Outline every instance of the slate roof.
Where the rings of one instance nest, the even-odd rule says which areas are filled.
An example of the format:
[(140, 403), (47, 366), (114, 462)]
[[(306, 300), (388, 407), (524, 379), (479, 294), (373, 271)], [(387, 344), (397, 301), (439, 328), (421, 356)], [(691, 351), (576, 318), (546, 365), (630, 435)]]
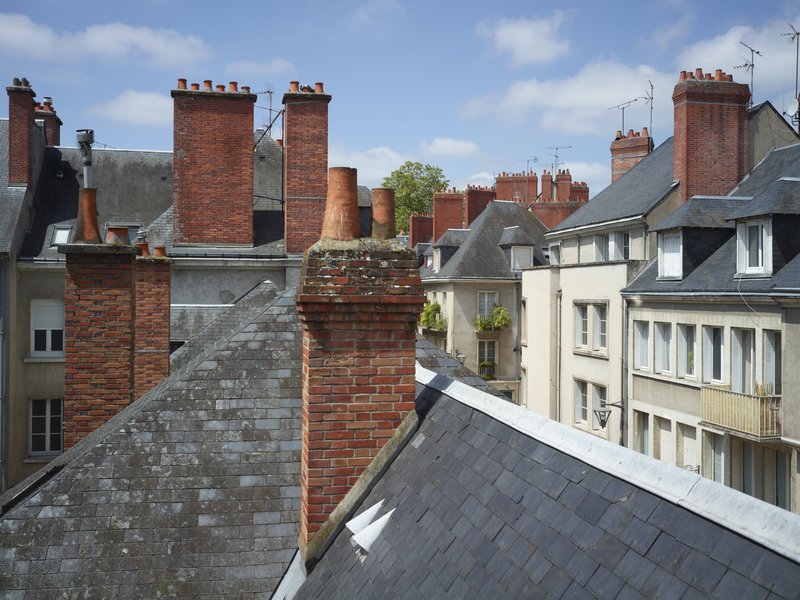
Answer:
[(0, 204), (3, 208), (0, 212), (0, 255), (6, 255), (11, 252), (16, 228), (25, 197), (25, 189), (21, 187), (8, 187), (8, 119), (0, 119)]
[(666, 218), (656, 224), (650, 231), (658, 231), (685, 227), (700, 228), (735, 228), (735, 224), (728, 220), (731, 213), (736, 210), (746, 201), (749, 205), (750, 198), (732, 197), (717, 197), (695, 196), (669, 214)]
[(727, 218), (731, 220), (760, 216), (791, 214), (800, 214), (800, 178), (784, 177), (771, 184), (762, 192), (757, 195), (749, 202), (730, 213)]
[(52, 477), (0, 518), (0, 588), (11, 597), (29, 595), (48, 597), (209, 597), (268, 595), (280, 580), (297, 547), (299, 499), (300, 418), (300, 327), (296, 316), (293, 290), (279, 294), (261, 285), (251, 292), (262, 300), (258, 309), (244, 301), (230, 309), (226, 326), (216, 325), (222, 338), (201, 347), (186, 347), (185, 363), (177, 372), (34, 476), (0, 497), (4, 507), (37, 478), (52, 472)]
[(515, 245), (522, 246), (534, 245), (537, 242), (522, 228), (516, 225), (504, 228), (501, 236), (498, 242), (499, 246), (503, 247)]
[(435, 248), (442, 247), (460, 247), (471, 231), (470, 229), (447, 229), (432, 246)]
[(421, 270), (423, 279), (466, 278), (513, 278), (518, 275), (511, 270), (508, 261), (499, 245), (500, 239), (506, 227), (519, 226), (525, 237), (535, 242), (537, 246), (534, 250), (534, 255), (539, 264), (544, 264), (544, 257), (541, 250), (547, 228), (531, 213), (515, 202), (501, 201), (494, 201), (489, 203), (481, 213), (472, 223), (468, 234), (452, 257), (435, 273), (429, 270)]
[[(800, 585), (800, 517), (758, 501), (696, 475), (604, 441), (443, 379), (439, 374), (419, 372), (416, 380), (424, 385), (430, 407), (418, 431), (374, 487), (357, 512), (385, 500), (376, 518), (395, 509), (371, 550), (360, 561), (347, 530), (343, 531), (307, 578), (296, 598), (516, 598), (525, 597), (584, 598), (795, 597)], [(774, 539), (770, 549), (762, 544), (769, 535)]]
[(674, 181), (673, 168), (673, 159), (674, 139), (670, 137), (623, 176), (608, 186), (580, 208), (557, 225), (552, 231), (559, 232), (578, 227), (596, 224), (636, 216), (645, 215), (657, 205), (678, 183)]
[(789, 146), (773, 149), (767, 155), (736, 188), (731, 191), (731, 195), (740, 196), (754, 196), (760, 193), (777, 180), (783, 177), (800, 177), (800, 144), (794, 144)]

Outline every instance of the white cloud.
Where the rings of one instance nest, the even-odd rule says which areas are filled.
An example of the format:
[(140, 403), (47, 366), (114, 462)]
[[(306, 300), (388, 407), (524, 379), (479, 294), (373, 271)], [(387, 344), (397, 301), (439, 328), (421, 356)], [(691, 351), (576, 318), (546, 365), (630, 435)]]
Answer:
[(351, 32), (373, 34), (371, 35), (386, 33), (393, 17), (404, 9), (397, 0), (368, 0), (340, 20), (343, 28)]
[(294, 64), (287, 60), (281, 57), (277, 57), (268, 62), (248, 61), (241, 61), (230, 63), (226, 68), (226, 72), (230, 75), (239, 77), (243, 75), (257, 77), (268, 77), (280, 74), (293, 72), (295, 68)]
[(680, 39), (686, 37), (691, 30), (692, 26), (696, 23), (696, 13), (695, 8), (691, 3), (684, 0), (667, 0), (661, 2), (667, 9), (671, 9), (678, 12), (675, 19), (671, 24), (666, 19), (660, 20), (657, 27), (652, 33), (644, 42), (644, 47), (648, 48), (652, 48), (660, 52), (664, 52), (671, 49), (674, 43)]
[(172, 101), (169, 96), (151, 92), (140, 92), (132, 90), (126, 90), (114, 99), (107, 103), (95, 106), (89, 109), (89, 113), (115, 121), (139, 125), (164, 127), (172, 125), (173, 109)]
[(379, 185), (383, 178), (387, 176), (410, 158), (402, 155), (388, 147), (382, 146), (360, 151), (346, 149), (342, 144), (332, 143), (329, 149), (329, 166), (340, 166), (355, 167), (358, 171), (358, 184), (373, 187)]
[(555, 10), (552, 15), (546, 18), (536, 19), (519, 18), (515, 19), (483, 20), (476, 25), (476, 32), (481, 36), (488, 39), (497, 51), (510, 54), (512, 59), (512, 65), (516, 67), (527, 65), (549, 63), (568, 53), (571, 42), (559, 38), (558, 34), (562, 24), (571, 17), (570, 13)]
[(483, 180), (488, 182), (493, 183), (496, 177), (491, 173), (484, 171), (482, 172), (476, 173), (470, 176), (469, 177), (470, 182), (477, 182), (478, 186)]
[(654, 127), (672, 126), (672, 106), (670, 98), (677, 76), (663, 73), (648, 65), (628, 66), (612, 59), (588, 63), (574, 76), (563, 79), (544, 80), (530, 79), (513, 82), (504, 93), (472, 98), (465, 103), (461, 114), (472, 119), (491, 115), (508, 126), (518, 126), (533, 114), (537, 115), (538, 125), (547, 130), (579, 135), (592, 134), (610, 136), (621, 127), (621, 118), (618, 110), (610, 108), (630, 100), (637, 100), (626, 112), (626, 128), (639, 129), (649, 123), (649, 109), (642, 98), (649, 89), (648, 81), (652, 81), (655, 87), (656, 99), (654, 117)]
[(181, 66), (193, 63), (208, 56), (209, 52), (204, 42), (195, 36), (185, 36), (172, 29), (155, 30), (147, 27), (136, 27), (120, 23), (93, 25), (81, 31), (59, 33), (47, 26), (36, 23), (25, 15), (6, 13), (0, 13), (0, 54), (15, 56), (23, 55), (38, 59), (48, 59), (68, 53), (73, 58), (95, 57), (104, 58), (119, 58), (127, 56), (143, 56), (152, 64), (171, 67)]
[(574, 182), (581, 181), (586, 182), (589, 187), (590, 197), (593, 197), (611, 183), (611, 177), (610, 158), (608, 163), (572, 161), (563, 163), (559, 168), (565, 168), (569, 170)]
[(472, 156), (479, 152), (478, 146), (473, 142), (465, 140), (461, 140), (450, 138), (438, 137), (429, 142), (422, 142), (420, 146), (421, 153), (425, 156), (431, 158), (447, 158), (445, 157), (462, 158)]

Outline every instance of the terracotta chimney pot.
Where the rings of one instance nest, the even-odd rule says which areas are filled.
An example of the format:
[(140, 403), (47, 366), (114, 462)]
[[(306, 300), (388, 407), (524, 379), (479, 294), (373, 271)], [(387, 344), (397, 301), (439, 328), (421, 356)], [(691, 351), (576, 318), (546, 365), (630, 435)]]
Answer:
[(160, 246), (155, 246), (154, 249), (154, 256), (159, 257), (166, 257), (166, 247), (162, 245)]
[(179, 78), (178, 81), (177, 89), (182, 90), (186, 90), (187, 88), (187, 79), (183, 78)]
[(391, 188), (374, 188), (372, 191), (372, 238), (381, 240), (392, 239), (396, 238), (395, 207), (395, 190)]
[(191, 90), (195, 91), (199, 91), (200, 87), (199, 83), (191, 83)]
[(250, 89), (252, 89), (248, 86), (242, 86), (241, 89), (242, 93), (246, 94), (250, 94)]
[(129, 233), (127, 227), (108, 227), (106, 235), (106, 243), (112, 245), (130, 245)]
[(329, 169), (327, 198), (321, 237), (344, 241), (360, 238), (360, 227), (358, 215), (357, 180), (357, 169), (347, 167), (333, 167)]
[(299, 92), (299, 81), (291, 81), (290, 84), (290, 90), (288, 90), (292, 93), (296, 93)]
[(324, 89), (323, 82), (316, 82), (315, 85), (315, 93), (322, 94), (324, 93)]
[(217, 84), (216, 87), (216, 91), (219, 92), (225, 92), (225, 85), (223, 84)]
[(204, 90), (209, 91), (213, 90), (212, 89), (212, 80), (204, 80), (203, 82), (204, 86)]
[(238, 92), (238, 82), (234, 81), (230, 81), (232, 82), (229, 82), (229, 92)]

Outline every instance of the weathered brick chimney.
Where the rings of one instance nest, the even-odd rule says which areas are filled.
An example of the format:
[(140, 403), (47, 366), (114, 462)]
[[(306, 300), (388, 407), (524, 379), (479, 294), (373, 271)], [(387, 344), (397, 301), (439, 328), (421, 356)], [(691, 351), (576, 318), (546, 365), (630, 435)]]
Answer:
[(684, 201), (694, 195), (726, 195), (748, 173), (749, 151), (749, 131), (748, 102), (751, 94), (747, 85), (735, 83), (731, 77), (718, 68), (713, 75), (698, 68), (694, 74), (690, 71), (681, 71), (678, 82), (673, 91), (674, 115), (674, 178), (680, 181), (680, 197)]
[(482, 186), (469, 186), (465, 193), (465, 224), (468, 228), (474, 220), (480, 215), (489, 203), (496, 199), (496, 195), (495, 188)]
[(538, 195), (538, 177), (535, 171), (509, 173), (503, 172), (496, 176), (495, 180), (496, 194), (496, 199), (527, 203), (531, 203), (535, 202)]
[(293, 254), (302, 253), (319, 239), (321, 230), (327, 192), (328, 146), (328, 106), (332, 97), (324, 92), (323, 83), (317, 82), (314, 89), (309, 86), (300, 87), (298, 81), (291, 81), (290, 90), (283, 95), (284, 113), (283, 142), (284, 154), (284, 236), (287, 253)]
[(553, 178), (552, 174), (545, 169), (542, 173), (541, 180), (541, 194), (540, 201), (545, 203), (553, 201)]
[[(354, 176), (332, 169), (325, 219), (325, 237), (311, 247), (304, 258), (297, 296), (297, 306), (303, 330), (303, 391), (300, 543), (306, 560), (308, 545), (372, 460), (393, 436), (405, 417), (415, 406), (415, 325), (425, 299), (414, 253), (398, 240), (357, 239), (358, 230), (344, 225), (358, 212)], [(333, 179), (353, 181), (346, 196), (332, 197)]]
[(462, 193), (454, 189), (446, 191), (442, 191), (434, 193), (432, 204), (433, 208), (433, 233), (432, 238), (434, 242), (449, 229), (460, 229), (463, 225), (463, 208), (464, 198)]
[(35, 94), (26, 78), (14, 78), (11, 86), (6, 88), (9, 99), (8, 166), (8, 184), (12, 186), (32, 186), (33, 162), (32, 140), (34, 123), (34, 100)]
[(240, 92), (236, 82), (231, 82), (227, 92), (222, 85), (213, 90), (211, 80), (205, 80), (203, 90), (195, 83), (187, 90), (186, 79), (178, 79), (178, 88), (171, 91), (174, 107), (173, 204), (173, 245), (253, 246), (253, 113), (256, 97), (245, 85)]
[(35, 108), (35, 119), (44, 121), (46, 140), (48, 145), (55, 146), (60, 146), (60, 130), (62, 123), (55, 110), (52, 103), (52, 98), (48, 97), (44, 97), (42, 104), (36, 103)]
[(631, 169), (643, 159), (652, 151), (654, 146), (653, 141), (646, 127), (643, 127), (641, 132), (636, 132), (631, 128), (625, 136), (621, 131), (617, 131), (614, 139), (611, 144), (611, 157), (612, 183)]
[(419, 243), (426, 243), (430, 242), (433, 234), (433, 219), (431, 215), (411, 215), (409, 218), (409, 245), (412, 249)]
[(556, 177), (556, 202), (569, 202), (571, 195), (572, 181), (572, 177), (568, 169), (564, 170), (558, 170)]
[[(127, 228), (109, 229), (106, 243), (101, 243), (97, 221), (96, 190), (82, 188), (79, 197), (79, 215), (68, 244), (59, 245), (58, 250), (66, 255), (65, 312), (64, 449), (69, 448), (167, 376), (169, 370), (170, 259), (150, 256), (144, 241), (137, 248), (127, 238)], [(85, 180), (91, 181), (90, 141), (80, 143), (84, 152)]]

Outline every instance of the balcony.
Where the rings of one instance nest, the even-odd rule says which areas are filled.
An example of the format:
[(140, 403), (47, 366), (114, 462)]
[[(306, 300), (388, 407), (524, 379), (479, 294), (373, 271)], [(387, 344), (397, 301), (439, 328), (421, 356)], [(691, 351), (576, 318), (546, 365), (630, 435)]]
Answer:
[(755, 395), (740, 393), (716, 386), (702, 386), (701, 393), (703, 422), (758, 441), (780, 438), (782, 432), (781, 419), (781, 396), (766, 394)]

